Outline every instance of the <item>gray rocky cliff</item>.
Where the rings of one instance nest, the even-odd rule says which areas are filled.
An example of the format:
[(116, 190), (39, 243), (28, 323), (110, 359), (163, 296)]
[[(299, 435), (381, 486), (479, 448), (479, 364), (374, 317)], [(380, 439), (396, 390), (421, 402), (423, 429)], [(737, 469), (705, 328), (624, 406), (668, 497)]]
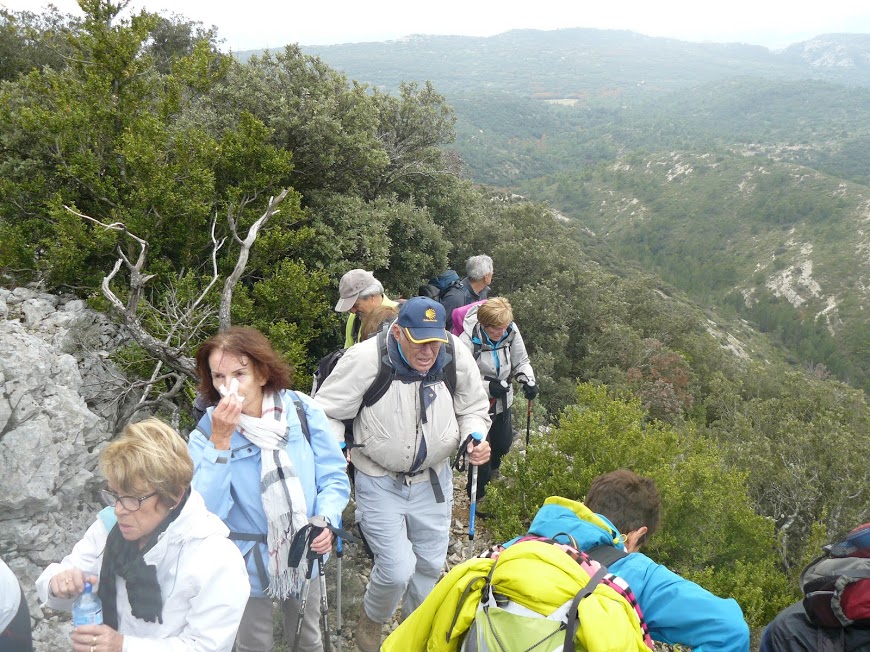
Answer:
[(0, 288), (0, 556), (12, 568), (25, 590), (35, 626), (36, 650), (47, 651), (70, 649), (68, 616), (46, 613), (38, 606), (33, 582), (48, 564), (59, 560), (73, 548), (102, 506), (95, 499), (100, 483), (97, 467), (99, 453), (114, 431), (120, 401), (125, 400), (123, 375), (108, 361), (108, 354), (124, 342), (117, 329), (104, 315), (87, 309), (81, 300), (54, 296), (21, 287), (11, 291)]
[[(106, 315), (88, 309), (81, 300), (50, 295), (26, 288), (0, 289), (0, 556), (15, 572), (25, 591), (33, 620), (36, 652), (58, 652), (70, 650), (70, 614), (40, 608), (33, 583), (46, 566), (63, 558), (80, 539), (102, 507), (96, 496), (103, 482), (98, 469), (98, 456), (119, 426), (119, 415), (130, 411), (127, 379), (109, 360), (109, 355), (127, 342)], [(353, 647), (353, 634), (371, 564), (361, 546), (347, 546), (343, 565), (342, 638), (348, 650)], [(455, 479), (454, 523), (446, 565), (453, 566), (468, 555), (466, 533), (467, 501), (464, 494), (465, 477), (458, 473)], [(329, 562), (327, 572), (331, 627), (335, 644), (336, 561)], [(482, 522), (480, 535), (475, 541), (478, 552), (490, 545)], [(354, 503), (346, 509), (344, 527), (353, 528)], [(395, 618), (383, 627), (385, 635), (398, 625)], [(276, 652), (288, 649), (279, 641)]]

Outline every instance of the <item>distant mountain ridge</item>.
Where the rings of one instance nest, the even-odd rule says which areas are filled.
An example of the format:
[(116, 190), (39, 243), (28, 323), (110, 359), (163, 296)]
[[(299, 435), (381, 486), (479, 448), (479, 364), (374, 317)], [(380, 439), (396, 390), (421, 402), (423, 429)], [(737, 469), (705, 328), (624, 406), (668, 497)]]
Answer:
[[(316, 55), (357, 81), (391, 89), (403, 81), (431, 80), (442, 93), (466, 92), (476, 84), (480, 90), (517, 92), (532, 97), (574, 97), (616, 88), (628, 96), (644, 91), (664, 92), (721, 79), (748, 75), (790, 80), (803, 79), (829, 80), (857, 85), (870, 85), (870, 35), (827, 34), (775, 51), (762, 46), (734, 43), (699, 43), (642, 35), (631, 31), (573, 28), (556, 30), (514, 30), (490, 37), (442, 36), (417, 35), (396, 41), (301, 47), (304, 53)], [(532, 78), (535, 82), (522, 86), (517, 80)]]
[(808, 41), (791, 45), (782, 52), (783, 56), (799, 58), (811, 66), (818, 68), (829, 68), (863, 70), (870, 69), (870, 35), (838, 34), (827, 34), (818, 36)]

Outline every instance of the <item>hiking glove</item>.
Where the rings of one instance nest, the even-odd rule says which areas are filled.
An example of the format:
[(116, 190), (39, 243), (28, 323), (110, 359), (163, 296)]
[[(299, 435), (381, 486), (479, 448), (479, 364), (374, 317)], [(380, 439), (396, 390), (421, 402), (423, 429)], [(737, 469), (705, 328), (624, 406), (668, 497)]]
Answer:
[(489, 388), (489, 393), (492, 398), (500, 398), (507, 395), (509, 387), (506, 381), (494, 379), (490, 381)]
[(524, 394), (527, 400), (532, 400), (536, 397), (538, 393), (538, 389), (536, 385), (526, 383), (522, 385)]

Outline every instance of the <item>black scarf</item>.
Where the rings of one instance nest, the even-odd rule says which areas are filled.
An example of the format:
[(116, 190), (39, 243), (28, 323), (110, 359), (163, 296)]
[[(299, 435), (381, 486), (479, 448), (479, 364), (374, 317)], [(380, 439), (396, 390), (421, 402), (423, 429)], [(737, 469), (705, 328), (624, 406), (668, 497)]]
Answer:
[(178, 516), (182, 510), (190, 493), (189, 488), (180, 502), (153, 531), (145, 545), (140, 550), (138, 541), (127, 541), (116, 524), (108, 534), (101, 568), (98, 594), (102, 602), (104, 623), (117, 631), (118, 625), (117, 598), (117, 575), (124, 579), (133, 616), (147, 622), (158, 622), (162, 625), (162, 610), (163, 604), (160, 587), (158, 583), (156, 566), (146, 564), (143, 557), (157, 542), (159, 537)]

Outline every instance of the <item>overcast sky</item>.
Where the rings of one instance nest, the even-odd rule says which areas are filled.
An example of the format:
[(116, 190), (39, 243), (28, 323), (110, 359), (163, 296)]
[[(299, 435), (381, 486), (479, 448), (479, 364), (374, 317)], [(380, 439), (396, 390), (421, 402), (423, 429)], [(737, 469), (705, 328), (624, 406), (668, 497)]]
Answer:
[[(575, 27), (630, 30), (652, 36), (662, 36), (692, 41), (743, 42), (777, 48), (824, 33), (870, 33), (870, 0), (732, 0), (713, 4), (699, 0), (496, 0), (365, 0), (305, 0), (296, 2), (268, 0), (133, 0), (131, 6), (158, 12), (170, 10), (218, 29), (225, 49), (240, 50), (281, 47), (289, 42), (312, 45), (395, 39), (412, 34), (443, 34), (489, 36), (518, 28), (551, 29)], [(42, 0), (0, 0), (0, 5), (15, 10), (26, 9), (39, 12), (46, 3)], [(53, 0), (63, 12), (80, 13), (75, 0)]]

